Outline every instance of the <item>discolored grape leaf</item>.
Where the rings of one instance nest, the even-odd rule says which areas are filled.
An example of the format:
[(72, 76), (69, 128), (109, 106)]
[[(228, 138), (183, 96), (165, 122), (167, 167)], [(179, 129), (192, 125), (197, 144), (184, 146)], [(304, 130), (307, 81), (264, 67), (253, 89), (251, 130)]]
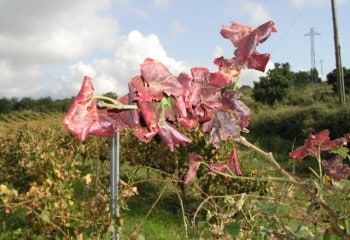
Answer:
[(184, 184), (187, 184), (191, 182), (195, 179), (197, 171), (198, 171), (200, 164), (203, 160), (203, 157), (197, 154), (191, 154), (189, 157), (189, 164), (187, 173), (184, 179)]
[(168, 122), (164, 121), (164, 122), (159, 123), (159, 135), (162, 140), (168, 147), (170, 151), (174, 151), (175, 146), (176, 147), (185, 146), (190, 143), (192, 142), (192, 140), (182, 133), (172, 124)]
[(233, 52), (235, 56), (231, 59), (225, 59), (222, 57), (215, 59), (214, 62), (221, 69), (229, 68), (239, 70), (246, 66), (249, 68), (254, 69), (261, 71), (264, 71), (267, 63), (270, 57), (269, 54), (260, 54), (256, 51), (256, 47), (263, 42), (270, 36), (272, 32), (276, 32), (273, 21), (269, 21), (257, 27), (254, 31), (253, 29), (247, 26), (241, 25), (236, 23), (232, 23), (230, 27), (223, 26), (221, 32), (220, 32), (223, 37), (229, 39), (237, 49)]
[(244, 103), (239, 100), (240, 94), (238, 91), (228, 90), (222, 95), (221, 101), (222, 107), (216, 111), (214, 117), (205, 125), (203, 126), (207, 128), (202, 130), (205, 132), (209, 132), (208, 141), (216, 147), (220, 147), (220, 142), (229, 139), (227, 138), (238, 139), (240, 136), (241, 131), (247, 131), (246, 128), (249, 124), (251, 113), (248, 107)]
[(209, 122), (209, 129), (210, 127), (208, 138), (209, 143), (211, 143), (214, 147), (218, 148), (219, 147), (221, 142), (230, 138), (237, 139), (240, 137), (240, 131), (241, 129), (236, 118), (232, 111), (228, 111), (218, 110), (215, 115), (213, 119)]
[[(127, 128), (132, 128), (139, 125), (139, 116), (137, 110), (133, 109), (120, 111), (103, 109), (98, 107), (99, 103), (93, 98), (94, 94), (94, 88), (90, 77), (84, 77), (83, 83), (81, 89), (77, 95), (62, 122), (78, 139), (84, 141), (88, 135), (90, 135), (113, 138), (115, 132), (119, 132)], [(122, 104), (130, 104), (129, 94), (124, 96), (119, 98), (116, 101)]]
[(247, 68), (252, 69), (258, 70), (259, 71), (264, 72), (267, 64), (270, 58), (270, 54), (266, 53), (267, 54), (260, 54), (255, 51), (255, 53), (254, 51), (248, 60), (247, 63)]
[(215, 176), (219, 173), (227, 173), (227, 165), (224, 163), (213, 163), (209, 164), (209, 175)]
[(242, 176), (243, 175), (240, 169), (237, 154), (236, 149), (233, 149), (231, 153), (231, 155), (227, 163), (228, 168), (231, 172), (232, 173), (238, 176)]
[(114, 120), (110, 119), (108, 115), (99, 111), (97, 107), (97, 102), (93, 99), (94, 93), (94, 89), (90, 77), (85, 77), (83, 81), (82, 87), (63, 120), (63, 123), (78, 139), (83, 140), (90, 134), (103, 136), (106, 137), (113, 137), (114, 133), (114, 129), (113, 124)]
[(176, 112), (173, 99), (169, 97), (163, 97), (162, 101), (154, 101), (148, 102), (139, 100), (138, 103), (140, 110), (140, 112), (147, 127), (147, 131), (145, 128), (138, 128), (138, 130), (133, 132), (141, 141), (148, 142), (156, 135), (159, 135), (160, 139), (168, 146), (170, 151), (173, 151), (175, 147), (185, 146), (193, 141), (192, 140), (179, 131), (172, 123), (177, 120)]
[(328, 175), (334, 179), (334, 180), (339, 181), (342, 179), (346, 179), (350, 180), (350, 166), (347, 164), (343, 164), (342, 162), (342, 158), (339, 156), (337, 155), (332, 158), (328, 160), (322, 160), (322, 166), (324, 169), (327, 175)]
[(343, 138), (340, 142), (340, 138), (332, 141), (331, 140), (329, 136), (330, 133), (328, 129), (326, 129), (314, 135), (310, 134), (304, 144), (304, 145), (299, 147), (293, 151), (289, 153), (289, 156), (296, 159), (301, 160), (307, 156), (317, 157), (319, 156), (321, 152), (334, 150), (346, 144), (345, 138)]
[[(154, 92), (160, 93), (157, 95), (162, 95), (166, 94), (168, 96), (174, 96), (174, 97), (178, 96), (183, 95), (184, 89), (182, 85), (178, 81), (176, 77), (171, 74), (167, 67), (166, 67), (161, 63), (152, 59), (147, 58), (141, 66), (141, 74), (142, 78), (146, 84), (148, 89), (150, 89)], [(143, 94), (142, 91), (138, 91), (144, 100), (154, 100), (146, 98)], [(161, 99), (156, 99), (159, 100)]]
[[(139, 111), (136, 109), (126, 109), (128, 110), (114, 111), (116, 110), (111, 111), (107, 111), (108, 115), (111, 119), (116, 119), (114, 126), (115, 127), (117, 132), (121, 132), (123, 129), (128, 128), (132, 128), (136, 127), (140, 125), (140, 118)], [(123, 96), (118, 98), (117, 97), (117, 102), (121, 103), (122, 104), (129, 105), (134, 104), (134, 102), (131, 96), (131, 94), (127, 94)]]
[(149, 102), (153, 100), (160, 100), (163, 98), (164, 94), (163, 92), (158, 90), (158, 89), (148, 87), (143, 80), (141, 76), (136, 76), (131, 79), (128, 85), (130, 94), (133, 96), (133, 100), (136, 102), (141, 99), (143, 101), (147, 101)]
[(237, 154), (236, 149), (233, 149), (229, 158), (226, 163), (215, 163), (209, 164), (209, 168), (210, 170), (209, 174), (216, 177), (217, 173), (222, 173), (232, 175), (241, 176), (243, 175), (240, 169)]

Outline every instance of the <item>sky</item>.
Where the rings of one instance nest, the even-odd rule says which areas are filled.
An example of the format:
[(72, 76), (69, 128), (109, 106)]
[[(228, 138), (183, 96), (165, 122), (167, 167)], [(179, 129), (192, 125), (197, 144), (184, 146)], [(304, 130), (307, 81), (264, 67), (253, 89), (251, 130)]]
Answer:
[[(277, 32), (256, 49), (261, 53), (271, 53), (271, 58), (267, 69), (273, 68), (274, 63), (289, 63), (293, 71), (308, 71), (311, 66), (311, 38), (305, 35), (313, 28), (319, 35), (314, 35), (315, 57), (316, 68), (323, 78), (336, 67), (335, 62), (332, 16), (330, 0), (190, 0), (29, 0), (0, 0), (0, 97), (17, 98), (29, 97), (34, 98), (49, 97), (57, 99), (75, 96), (79, 90), (85, 75), (92, 77), (96, 95), (112, 91), (120, 96), (128, 92), (127, 84), (132, 77), (140, 74), (140, 65), (146, 57), (161, 61), (175, 75), (184, 72), (189, 72), (190, 68), (199, 66), (206, 67), (215, 72), (217, 69), (213, 63), (215, 57), (223, 56), (228, 59), (234, 55), (232, 43), (219, 34), (222, 25), (229, 26), (234, 22), (255, 28), (269, 20), (275, 21)], [(350, 21), (350, 0), (335, 0), (343, 66), (350, 68), (350, 35), (348, 28)], [(254, 70), (243, 70), (238, 84), (251, 86), (265, 74)]]

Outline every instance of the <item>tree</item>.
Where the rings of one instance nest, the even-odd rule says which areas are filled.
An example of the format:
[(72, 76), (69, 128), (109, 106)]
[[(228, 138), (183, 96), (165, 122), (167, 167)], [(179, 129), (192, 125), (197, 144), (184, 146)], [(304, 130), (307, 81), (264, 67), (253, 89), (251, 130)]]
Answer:
[(296, 85), (305, 85), (310, 83), (310, 76), (309, 72), (305, 71), (300, 71), (295, 73), (295, 81)]
[(37, 100), (33, 101), (33, 105), (32, 108), (36, 111), (42, 112), (46, 112), (53, 111), (54, 107), (54, 103), (51, 97), (44, 97)]
[(11, 112), (13, 107), (13, 103), (12, 101), (8, 99), (3, 97), (3, 98), (0, 99), (0, 113), (7, 113)]
[(320, 79), (319, 74), (316, 68), (312, 68), (310, 71), (310, 75), (309, 82), (311, 81), (311, 83), (316, 83), (321, 82), (321, 77)]
[[(334, 93), (338, 93), (337, 80), (337, 71), (335, 68), (333, 71), (327, 74), (327, 83), (331, 85), (332, 85)], [(344, 83), (345, 91), (346, 93), (350, 93), (350, 68), (343, 67), (344, 79)]]
[(260, 102), (265, 103), (272, 106), (278, 101), (282, 101), (287, 94), (290, 86), (290, 83), (294, 80), (295, 76), (294, 76), (293, 72), (291, 72), (289, 63), (280, 64), (275, 62), (275, 69), (269, 70), (266, 77), (260, 77), (260, 82), (254, 82), (253, 96), (254, 100)]
[(17, 102), (15, 103), (14, 108), (15, 111), (25, 110), (29, 110), (32, 109), (35, 104), (35, 100), (31, 99), (33, 98), (27, 97), (25, 97), (23, 98)]
[(105, 93), (102, 95), (113, 99), (117, 99), (118, 97), (118, 95), (116, 93), (112, 92), (109, 92)]

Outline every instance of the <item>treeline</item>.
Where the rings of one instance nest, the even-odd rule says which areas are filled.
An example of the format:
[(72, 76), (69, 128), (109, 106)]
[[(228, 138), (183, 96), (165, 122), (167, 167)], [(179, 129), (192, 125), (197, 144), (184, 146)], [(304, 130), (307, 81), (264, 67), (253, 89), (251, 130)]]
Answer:
[[(20, 98), (22, 99), (16, 98), (10, 98), (2, 97), (0, 100), (0, 114), (10, 113), (14, 111), (19, 111), (30, 110), (36, 112), (67, 112), (75, 97), (68, 98), (62, 99), (55, 99), (55, 100), (50, 97), (46, 97), (35, 99), (28, 97)], [(103, 95), (114, 99), (118, 97), (114, 92), (108, 92), (103, 94)]]
[(74, 97), (70, 98), (60, 99), (55, 100), (50, 97), (45, 97), (37, 99), (33, 99), (29, 97), (25, 97), (21, 99), (15, 98), (11, 98), (9, 99), (4, 97), (0, 99), (0, 113), (3, 114), (9, 113), (14, 111), (18, 111), (29, 110), (37, 112), (67, 112), (70, 106), (73, 101)]
[[(293, 72), (289, 63), (286, 63), (275, 63), (274, 68), (269, 70), (266, 76), (260, 77), (259, 81), (254, 83), (252, 98), (257, 102), (260, 102), (272, 106), (279, 102), (287, 104), (292, 103), (296, 105), (300, 104), (302, 99), (300, 92), (304, 90), (307, 86), (312, 85), (314, 89), (311, 90), (312, 96), (308, 99), (319, 100), (325, 100), (325, 94), (320, 94), (314, 86), (325, 83), (327, 85), (332, 86), (333, 91), (333, 95), (338, 93), (337, 84), (337, 74), (336, 69), (326, 75), (326, 82), (322, 82), (322, 81), (318, 74), (317, 69), (313, 69), (312, 71), (308, 72), (305, 71)], [(350, 94), (350, 69), (345, 67), (343, 69), (345, 90), (346, 94)], [(299, 94), (295, 95), (297, 91)], [(305, 95), (308, 93), (302, 93)]]

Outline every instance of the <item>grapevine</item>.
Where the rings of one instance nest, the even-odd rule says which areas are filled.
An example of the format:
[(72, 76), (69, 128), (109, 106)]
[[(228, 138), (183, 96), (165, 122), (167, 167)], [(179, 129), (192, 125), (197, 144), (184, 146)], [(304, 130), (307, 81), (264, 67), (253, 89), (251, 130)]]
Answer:
[[(64, 125), (78, 138), (83, 141), (88, 135), (92, 135), (112, 138), (116, 132), (120, 132), (127, 128), (131, 128), (135, 136), (141, 141), (147, 143), (157, 136), (167, 145), (170, 151), (174, 151), (175, 147), (186, 146), (193, 141), (179, 129), (193, 129), (198, 128), (208, 135), (207, 141), (214, 147), (219, 148), (220, 142), (231, 138), (235, 141), (239, 139), (241, 132), (247, 132), (251, 113), (250, 109), (240, 100), (241, 93), (235, 89), (241, 70), (245, 68), (264, 71), (270, 56), (269, 54), (261, 54), (256, 51), (257, 46), (265, 41), (275, 30), (273, 21), (269, 21), (254, 29), (233, 22), (229, 27), (223, 26), (220, 32), (223, 37), (231, 41), (235, 49), (233, 57), (229, 58), (219, 57), (214, 59), (214, 63), (218, 68), (217, 72), (210, 72), (208, 68), (202, 67), (195, 67), (190, 70), (190, 74), (182, 73), (178, 76), (174, 76), (161, 62), (148, 58), (141, 64), (141, 75), (131, 78), (128, 85), (129, 93), (116, 99), (108, 99), (104, 97), (95, 96), (91, 77), (85, 77), (80, 91), (75, 99), (63, 121)], [(228, 171), (236, 174), (241, 175), (235, 149), (226, 165), (208, 165), (212, 170), (222, 172)], [(190, 182), (195, 174), (192, 170), (191, 166), (184, 183)]]

